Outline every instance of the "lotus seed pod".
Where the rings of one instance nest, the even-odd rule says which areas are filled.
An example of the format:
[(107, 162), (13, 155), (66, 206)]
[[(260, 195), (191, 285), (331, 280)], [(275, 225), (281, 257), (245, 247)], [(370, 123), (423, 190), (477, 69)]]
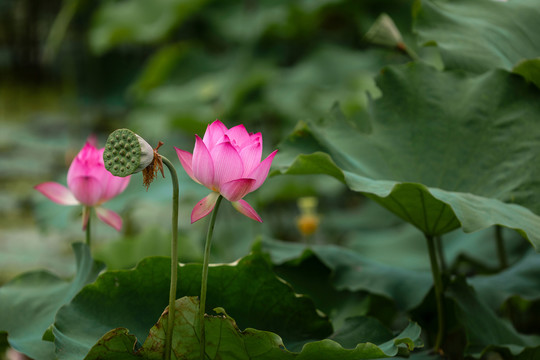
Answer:
[(118, 129), (109, 135), (103, 155), (105, 168), (115, 176), (125, 177), (142, 170), (152, 163), (154, 156), (153, 148), (141, 137), (128, 129)]

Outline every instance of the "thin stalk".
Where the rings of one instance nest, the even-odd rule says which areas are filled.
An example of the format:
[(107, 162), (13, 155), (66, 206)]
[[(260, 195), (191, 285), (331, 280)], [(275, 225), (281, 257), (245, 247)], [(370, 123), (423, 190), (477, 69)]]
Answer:
[(172, 163), (165, 157), (161, 155), (161, 160), (167, 167), (171, 175), (173, 190), (172, 213), (172, 228), (171, 251), (171, 278), (169, 300), (169, 312), (167, 324), (165, 344), (165, 359), (170, 360), (172, 351), (172, 341), (174, 325), (175, 307), (177, 285), (178, 257), (177, 251), (178, 233), (178, 214), (179, 192), (179, 186), (177, 174)]
[(219, 196), (217, 200), (214, 208), (212, 212), (210, 220), (206, 239), (204, 256), (203, 263), (203, 268), (201, 286), (201, 292), (199, 310), (199, 321), (200, 343), (200, 359), (203, 360), (205, 359), (205, 331), (204, 320), (206, 299), (208, 271), (211, 243), (218, 209), (222, 199), (222, 196)]
[(442, 240), (442, 236), (436, 236), (435, 238), (437, 253), (439, 262), (441, 266), (442, 272), (446, 272), (447, 269)]
[(60, 11), (54, 21), (46, 41), (44, 49), (44, 58), (48, 63), (53, 61), (66, 34), (67, 29), (75, 14), (79, 5), (79, 0), (64, 0), (63, 4)]
[(402, 51), (403, 52), (409, 56), (413, 61), (417, 61), (421, 59), (419, 57), (416, 53), (416, 52), (409, 47), (403, 42), (399, 42), (397, 45), (398, 50)]
[(499, 258), (500, 269), (504, 269), (508, 267), (508, 261), (507, 259), (505, 246), (503, 237), (502, 236), (502, 228), (500, 225), (496, 225), (495, 229), (496, 241), (498, 260)]
[[(86, 226), (86, 239), (85, 237), (86, 244), (90, 249), (91, 245), (91, 212), (89, 208), (85, 207), (83, 210), (83, 217), (86, 216), (88, 216), (88, 218)], [(88, 215), (85, 215), (84, 212), (88, 212)]]
[(440, 348), (444, 334), (445, 322), (444, 316), (443, 299), (443, 287), (441, 274), (438, 262), (437, 257), (435, 246), (435, 242), (433, 236), (425, 235), (427, 241), (432, 273), (434, 283), (434, 287), (436, 299), (437, 312), (438, 318), (438, 330), (434, 347), (434, 351), (438, 352)]

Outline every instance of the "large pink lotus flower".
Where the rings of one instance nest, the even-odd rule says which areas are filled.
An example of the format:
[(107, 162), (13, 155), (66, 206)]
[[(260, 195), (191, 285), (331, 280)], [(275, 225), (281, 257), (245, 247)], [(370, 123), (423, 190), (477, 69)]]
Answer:
[(213, 192), (204, 198), (194, 207), (191, 216), (192, 223), (204, 217), (212, 211), (219, 196), (221, 195), (232, 203), (235, 209), (246, 216), (262, 223), (262, 220), (255, 210), (242, 198), (249, 193), (259, 188), (267, 178), (270, 167), (277, 150), (273, 152), (261, 162), (262, 148), (262, 135), (258, 133), (254, 134), (248, 133), (242, 124), (228, 129), (221, 121), (217, 120), (208, 126), (202, 140), (197, 134), (193, 154), (175, 147), (179, 159), (186, 173), (196, 182), (205, 186)]
[(70, 165), (67, 176), (67, 182), (68, 188), (56, 182), (46, 182), (35, 186), (36, 191), (37, 190), (54, 202), (63, 205), (83, 205), (83, 231), (87, 226), (91, 207), (95, 210), (96, 214), (100, 220), (119, 231), (122, 227), (122, 219), (116, 212), (101, 207), (102, 204), (124, 191), (129, 183), (130, 177), (117, 177), (113, 175), (105, 169), (103, 159), (104, 148), (97, 149), (95, 139), (91, 137), (87, 141), (85, 145), (77, 155)]

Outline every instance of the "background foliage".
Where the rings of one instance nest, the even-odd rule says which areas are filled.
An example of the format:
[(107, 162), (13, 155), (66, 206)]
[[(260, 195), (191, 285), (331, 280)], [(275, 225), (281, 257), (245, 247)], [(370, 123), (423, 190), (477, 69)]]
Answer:
[[(184, 0), (64, 1), (6, 0), (0, 4), (0, 229), (0, 302), (3, 309), (25, 289), (24, 279), (47, 279), (46, 311), (38, 329), (22, 333), (37, 342), (53, 321), (56, 309), (76, 298), (59, 312), (55, 328), (47, 333), (61, 343), (62, 326), (70, 327), (69, 337), (86, 331), (63, 321), (87, 317), (89, 313), (61, 317), (89, 300), (112, 275), (133, 276), (133, 266), (159, 266), (169, 251), (169, 180), (158, 179), (146, 193), (139, 176), (134, 176), (127, 191), (109, 204), (125, 218), (121, 234), (97, 225), (93, 259), (85, 249), (75, 246), (76, 262), (70, 243), (83, 240), (78, 210), (50, 203), (31, 188), (40, 181), (64, 181), (68, 165), (89, 134), (97, 134), (102, 147), (109, 131), (128, 126), (155, 145), (160, 140), (165, 143), (160, 152), (178, 165), (181, 187), (179, 260), (188, 264), (201, 261), (205, 222), (189, 225), (190, 208), (207, 193), (180, 170), (172, 145), (191, 151), (194, 133), (202, 134), (207, 124), (217, 117), (229, 126), (241, 124), (264, 135), (265, 154), (279, 147), (273, 173), (264, 186), (248, 198), (265, 221), (262, 226), (240, 216), (229, 206), (221, 207), (211, 261), (222, 264), (240, 259), (238, 269), (253, 256), (259, 256), (257, 266), (270, 278), (277, 274), (291, 284), (293, 292), (306, 295), (313, 320), (320, 309), (332, 328), (301, 339), (290, 338), (279, 314), (270, 321), (254, 320), (234, 308), (245, 295), (235, 295), (211, 306), (222, 306), (241, 326), (276, 332), (290, 351), (300, 351), (305, 341), (331, 338), (348, 350), (368, 340), (380, 346), (385, 356), (397, 354), (399, 345), (381, 346), (397, 337), (404, 344), (426, 344), (426, 350), (411, 354), (419, 359), (438, 357), (428, 351), (436, 330), (434, 297), (424, 234), (442, 236), (448, 324), (444, 350), (449, 357), (528, 359), (538, 355), (540, 258), (533, 250), (540, 242), (540, 174), (536, 165), (540, 159), (539, 94), (540, 77), (539, 6), (536, 0), (388, 0), (222, 1)], [(320, 224), (314, 235), (304, 237), (295, 223), (302, 213), (296, 202), (302, 196), (315, 196)], [(160, 300), (145, 306), (154, 309), (135, 321), (130, 331), (141, 344), (166, 303)], [(112, 327), (128, 327), (121, 321), (105, 325), (87, 341), (81, 357)], [(12, 332), (11, 324), (25, 321), (6, 312), (0, 316), (0, 331)], [(422, 327), (422, 338), (400, 332), (410, 327), (409, 319)], [(101, 266), (103, 260), (108, 272), (75, 296), (84, 284), (93, 282)], [(506, 260), (498, 258), (496, 238), (505, 245)], [(133, 343), (133, 336), (119, 330), (119, 339)], [(377, 330), (371, 339), (361, 334), (364, 327)], [(16, 348), (19, 334), (12, 333), (9, 343)], [(124, 314), (130, 322), (138, 304)], [(41, 345), (54, 357), (51, 341)], [(18, 276), (21, 272), (43, 268), (47, 270)], [(73, 290), (67, 298), (58, 294), (68, 288)], [(360, 329), (347, 338), (350, 328)], [(197, 294), (186, 290), (180, 296)]]

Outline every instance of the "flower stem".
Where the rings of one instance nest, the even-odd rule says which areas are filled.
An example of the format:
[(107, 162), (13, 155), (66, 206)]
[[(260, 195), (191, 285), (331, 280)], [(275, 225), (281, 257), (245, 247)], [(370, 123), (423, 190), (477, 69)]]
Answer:
[(438, 320), (438, 330), (435, 342), (434, 349), (437, 353), (441, 346), (442, 340), (444, 335), (445, 321), (444, 317), (443, 298), (443, 287), (441, 273), (439, 267), (435, 245), (434, 237), (430, 235), (425, 235), (427, 241), (429, 253), (435, 293), (437, 310)]
[[(85, 207), (83, 210), (83, 212), (88, 212), (88, 218), (86, 226), (86, 239), (85, 239), (87, 247), (90, 248), (91, 246), (91, 212), (89, 208)], [(85, 216), (83, 213), (83, 217)]]
[(445, 257), (443, 245), (441, 236), (436, 236), (435, 239), (436, 249), (439, 261), (441, 266), (442, 272), (446, 272), (447, 269)]
[(161, 159), (168, 169), (171, 175), (173, 190), (172, 213), (172, 228), (171, 251), (171, 278), (169, 300), (169, 312), (167, 324), (165, 344), (165, 359), (168, 360), (171, 358), (172, 348), (172, 339), (174, 326), (175, 306), (177, 285), (178, 267), (177, 240), (178, 242), (178, 214), (179, 192), (179, 186), (177, 174), (172, 163), (165, 157), (161, 155)]
[(496, 225), (495, 230), (496, 239), (497, 253), (499, 259), (500, 269), (502, 270), (508, 267), (508, 261), (507, 259), (505, 246), (503, 237), (502, 236), (502, 228), (500, 225)]
[(215, 223), (217, 212), (223, 196), (220, 195), (217, 200), (214, 208), (212, 212), (210, 220), (206, 239), (204, 256), (203, 263), (203, 267), (201, 287), (201, 292), (199, 310), (200, 350), (200, 359), (203, 360), (205, 359), (205, 331), (204, 320), (206, 300), (207, 282), (209, 261), (211, 244)]

